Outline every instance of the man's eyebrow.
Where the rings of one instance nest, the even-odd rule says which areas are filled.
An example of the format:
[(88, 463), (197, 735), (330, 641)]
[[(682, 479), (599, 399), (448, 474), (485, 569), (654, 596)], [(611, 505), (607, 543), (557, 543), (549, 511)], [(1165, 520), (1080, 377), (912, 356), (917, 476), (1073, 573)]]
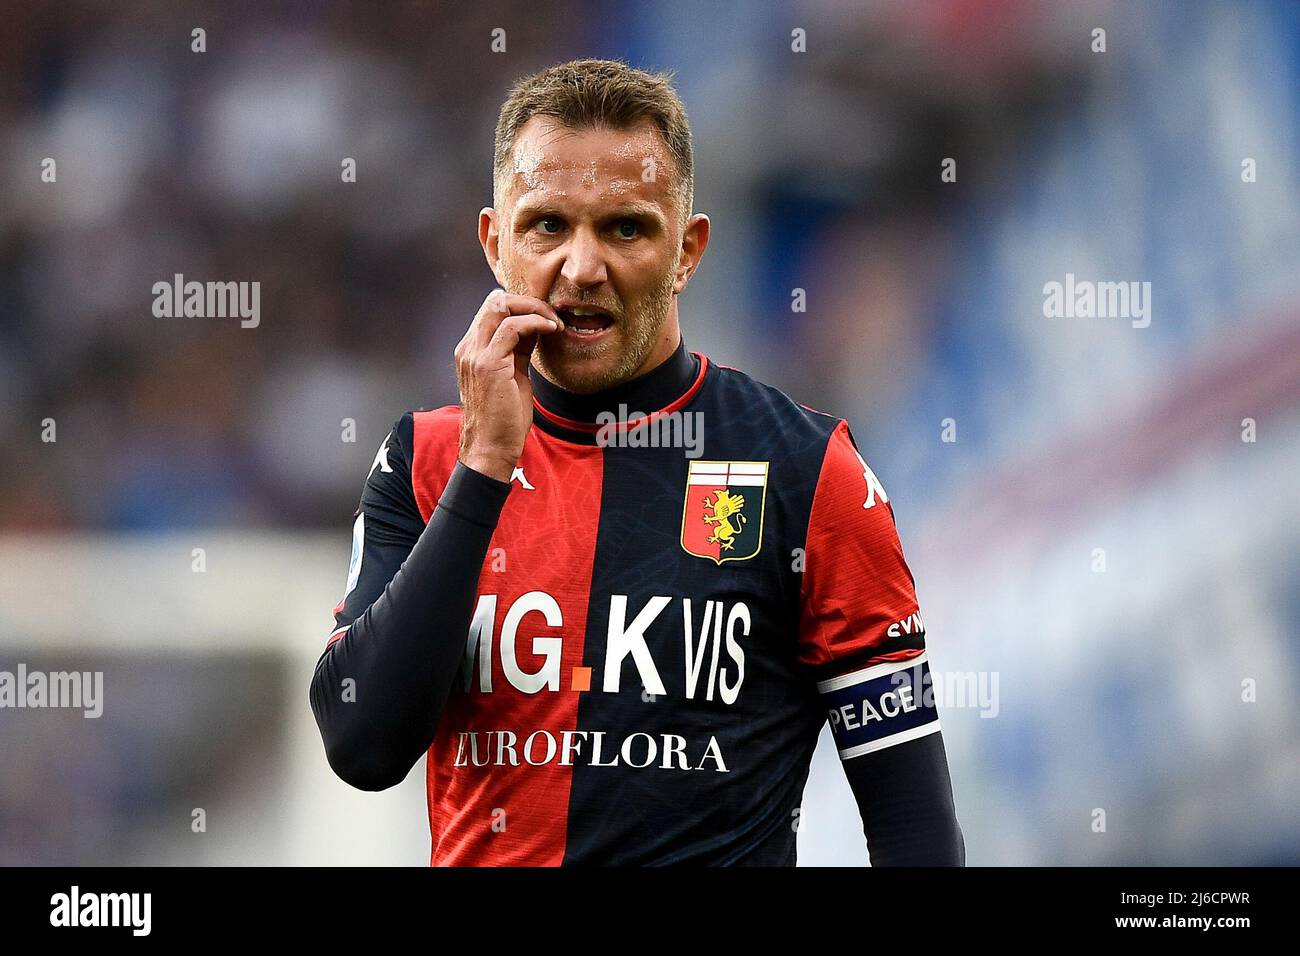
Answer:
[[(626, 217), (643, 217), (661, 223), (667, 220), (658, 205), (647, 201), (632, 201), (622, 203), (604, 215), (604, 219), (614, 219)], [(518, 221), (528, 218), (543, 212), (553, 212), (558, 215), (566, 214), (553, 202), (545, 199), (523, 200), (515, 207), (513, 218)]]
[(663, 219), (659, 204), (646, 201), (632, 201), (620, 205), (609, 214), (609, 218), (613, 218), (629, 216), (640, 216), (656, 220)]

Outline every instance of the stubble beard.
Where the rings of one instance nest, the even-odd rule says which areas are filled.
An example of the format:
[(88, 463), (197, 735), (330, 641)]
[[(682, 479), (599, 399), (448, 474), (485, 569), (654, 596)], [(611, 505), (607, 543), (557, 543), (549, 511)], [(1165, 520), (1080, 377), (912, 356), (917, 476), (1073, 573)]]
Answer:
[[(544, 377), (565, 390), (579, 394), (590, 394), (615, 386), (634, 377), (656, 345), (670, 311), (677, 263), (675, 262), (645, 299), (616, 320), (615, 337), (610, 341), (590, 344), (550, 335), (541, 335), (531, 357), (532, 363)], [(507, 292), (529, 296), (526, 286), (516, 281), (504, 259), (500, 263)], [(613, 362), (605, 362), (612, 354), (616, 356)]]

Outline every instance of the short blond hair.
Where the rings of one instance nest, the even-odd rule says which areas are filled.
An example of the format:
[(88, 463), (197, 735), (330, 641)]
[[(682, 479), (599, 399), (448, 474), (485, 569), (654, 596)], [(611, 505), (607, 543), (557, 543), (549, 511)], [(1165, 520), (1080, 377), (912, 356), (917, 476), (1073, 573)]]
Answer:
[(655, 123), (677, 168), (678, 178), (674, 192), (683, 225), (693, 206), (693, 156), (692, 137), (685, 107), (672, 85), (673, 72), (648, 73), (617, 60), (579, 59), (553, 66), (515, 82), (501, 108), (495, 134), (494, 161), (494, 205), (498, 205), (511, 169), (515, 137), (527, 121), (535, 115), (547, 115), (574, 129), (628, 129), (648, 118)]

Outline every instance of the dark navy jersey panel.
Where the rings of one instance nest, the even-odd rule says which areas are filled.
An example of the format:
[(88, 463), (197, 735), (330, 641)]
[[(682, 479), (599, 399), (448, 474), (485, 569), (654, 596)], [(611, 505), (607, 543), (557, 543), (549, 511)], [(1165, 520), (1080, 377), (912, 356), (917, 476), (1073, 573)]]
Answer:
[[(681, 413), (696, 416), (704, 440), (689, 459), (682, 448), (607, 447), (584, 661), (600, 681), (580, 702), (578, 728), (601, 737), (607, 757), (615, 746), (628, 747), (613, 766), (579, 763), (573, 770), (565, 863), (794, 863), (794, 833), (812, 751), (824, 718), (811, 681), (798, 668), (799, 558), (821, 462), (835, 419), (812, 413), (736, 371), (711, 366), (699, 394)], [(765, 485), (748, 485), (745, 511), (762, 532), (756, 555), (720, 562), (686, 551), (682, 524), (691, 519), (691, 462), (760, 462), (768, 465)], [(643, 661), (617, 645), (643, 614), (649, 621), (625, 647), (643, 638), (649, 653)]]

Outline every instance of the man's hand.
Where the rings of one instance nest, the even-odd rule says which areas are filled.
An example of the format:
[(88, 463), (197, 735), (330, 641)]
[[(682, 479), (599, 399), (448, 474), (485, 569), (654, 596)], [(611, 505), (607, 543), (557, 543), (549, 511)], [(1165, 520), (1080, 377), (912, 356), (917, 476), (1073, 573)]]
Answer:
[(459, 460), (474, 470), (507, 483), (523, 451), (526, 436), (532, 422), (532, 390), (528, 372), (530, 357), (539, 335), (563, 330), (563, 322), (546, 301), (527, 296), (510, 294), (498, 289), (489, 294), (454, 353), (463, 412), (460, 431)]

